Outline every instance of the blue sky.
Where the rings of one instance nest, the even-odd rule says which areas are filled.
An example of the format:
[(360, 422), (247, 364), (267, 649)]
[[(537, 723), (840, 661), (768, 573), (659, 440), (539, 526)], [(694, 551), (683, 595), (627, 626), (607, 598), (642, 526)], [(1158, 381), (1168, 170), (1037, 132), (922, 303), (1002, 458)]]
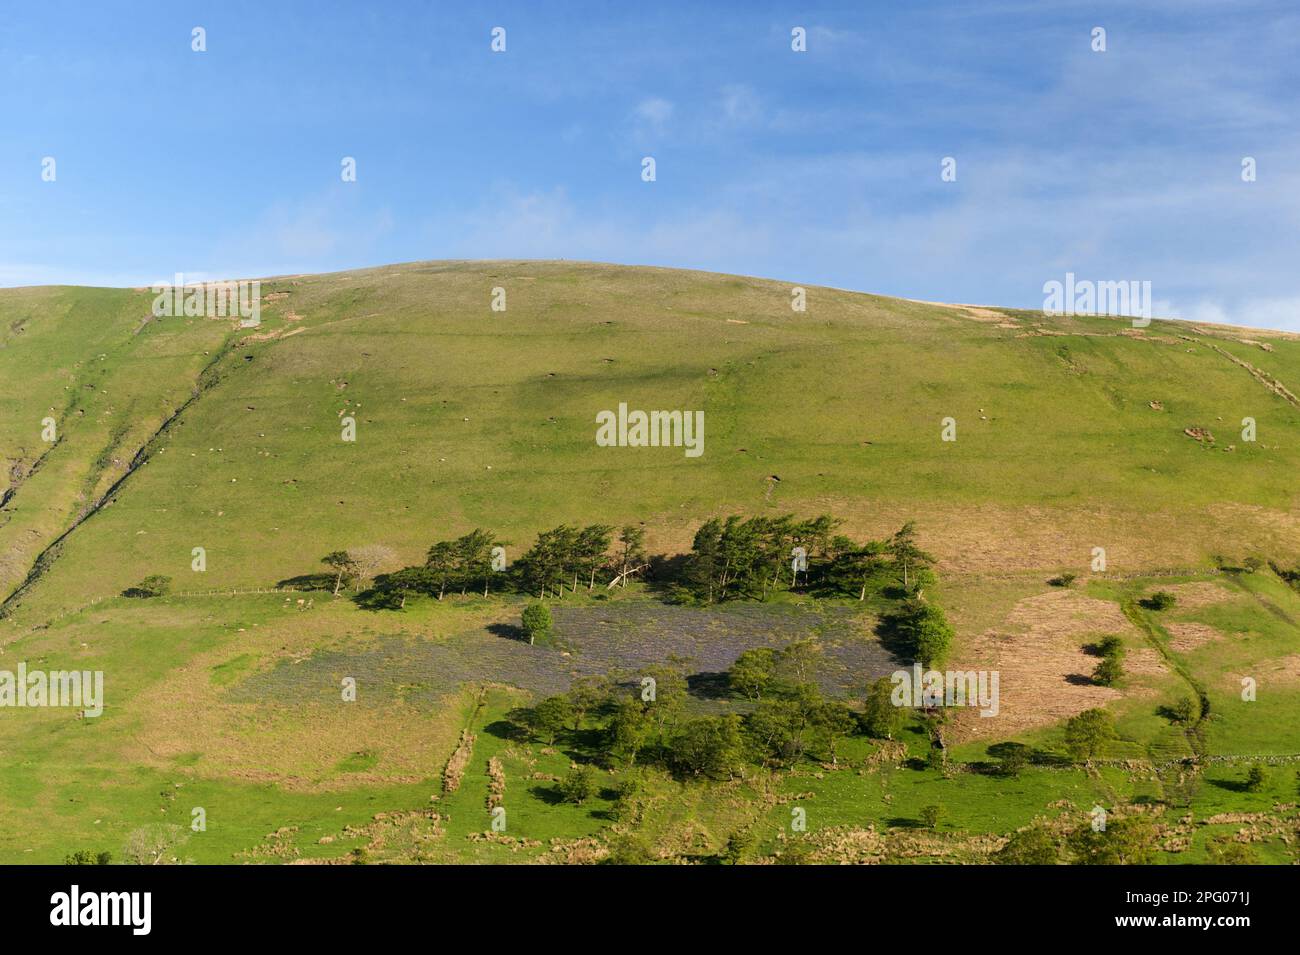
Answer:
[[(441, 258), (565, 258), (710, 269), (925, 299), (1042, 307), (1042, 284), (1071, 271), (1085, 280), (1151, 280), (1157, 314), (1300, 329), (1300, 7), (1292, 2), (1165, 0), (1110, 2), (589, 3), (57, 2), (0, 4), (0, 284), (145, 284), (183, 271), (190, 278), (247, 277)], [(356, 157), (357, 182), (340, 181), (342, 157)], [(808, 52), (791, 51), (790, 30), (806, 28)], [(506, 53), (490, 51), (492, 27), (506, 28)], [(192, 27), (206, 28), (207, 52), (191, 51)], [(943, 157), (957, 159), (957, 181), (940, 181)], [(656, 158), (657, 181), (641, 181), (641, 158)], [(1257, 181), (1241, 181), (1242, 157), (1256, 158)], [(1091, 30), (1106, 28), (1107, 52), (1092, 52)], [(55, 157), (57, 180), (41, 181), (43, 157)]]

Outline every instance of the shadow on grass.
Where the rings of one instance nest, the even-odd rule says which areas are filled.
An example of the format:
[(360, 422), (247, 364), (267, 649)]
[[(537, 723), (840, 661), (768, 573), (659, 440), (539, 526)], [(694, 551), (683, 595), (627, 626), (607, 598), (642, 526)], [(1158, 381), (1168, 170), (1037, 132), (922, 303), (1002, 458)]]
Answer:
[(333, 591), (336, 580), (335, 575), (318, 573), (301, 575), (285, 579), (277, 582), (276, 586), (280, 588), (290, 588), (298, 590), (315, 591)]
[(688, 692), (696, 698), (712, 700), (727, 699), (731, 697), (731, 687), (727, 672), (700, 672), (686, 676)]
[(496, 636), (528, 643), (528, 637), (527, 633), (522, 626), (504, 623), (492, 623), (486, 626), (486, 630)]

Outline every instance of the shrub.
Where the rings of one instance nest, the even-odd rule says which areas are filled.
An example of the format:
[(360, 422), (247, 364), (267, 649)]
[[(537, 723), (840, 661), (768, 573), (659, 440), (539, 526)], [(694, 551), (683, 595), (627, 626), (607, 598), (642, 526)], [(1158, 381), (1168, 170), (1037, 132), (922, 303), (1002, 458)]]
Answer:
[(1259, 765), (1254, 765), (1249, 769), (1244, 786), (1245, 790), (1253, 793), (1261, 791), (1267, 778), (1266, 773), (1263, 767)]
[(1170, 608), (1176, 603), (1176, 599), (1174, 595), (1164, 590), (1155, 592), (1145, 599), (1142, 603), (1146, 608), (1157, 611), (1162, 611)]
[(1125, 652), (1122, 642), (1117, 636), (1108, 636), (1102, 640), (1098, 646), (1102, 653), (1102, 661), (1096, 668), (1092, 676), (1095, 683), (1104, 686), (1113, 686), (1124, 676), (1123, 663)]
[(1059, 861), (1059, 851), (1055, 839), (1043, 826), (1036, 825), (1022, 831), (1013, 833), (1006, 844), (995, 856), (996, 862), (1000, 864), (1019, 865), (1056, 865)]
[(112, 861), (112, 853), (107, 851), (93, 852), (83, 849), (67, 855), (64, 861), (64, 865), (96, 865), (101, 866), (110, 865)]
[(926, 827), (932, 829), (936, 828), (943, 813), (942, 806), (935, 804), (925, 805), (921, 810), (921, 817), (922, 821)]
[(170, 591), (171, 578), (160, 575), (150, 575), (135, 586), (123, 591), (123, 596), (144, 599), (163, 596)]
[(1077, 579), (1077, 575), (1073, 573), (1064, 573), (1052, 578), (1048, 581), (1049, 585), (1059, 587), (1070, 588)]
[(1123, 641), (1119, 636), (1113, 635), (1109, 635), (1102, 638), (1096, 646), (1097, 654), (1104, 657), (1123, 652)]
[(1237, 842), (1230, 837), (1220, 836), (1211, 841), (1208, 847), (1209, 856), (1213, 865), (1250, 865), (1257, 864), (1258, 860), (1250, 847), (1242, 843)]
[(1170, 710), (1170, 717), (1174, 722), (1183, 723), (1187, 723), (1192, 721), (1196, 718), (1197, 710), (1196, 704), (1190, 697), (1183, 697), (1178, 700)]

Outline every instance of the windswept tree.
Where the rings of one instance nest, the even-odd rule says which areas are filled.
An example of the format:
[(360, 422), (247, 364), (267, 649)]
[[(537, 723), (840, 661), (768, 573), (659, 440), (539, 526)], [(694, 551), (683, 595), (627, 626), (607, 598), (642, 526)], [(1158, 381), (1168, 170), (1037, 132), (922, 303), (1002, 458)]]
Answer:
[(339, 550), (329, 553), (320, 561), (336, 572), (336, 578), (333, 593), (337, 597), (345, 580), (352, 580), (357, 574), (356, 561), (347, 550)]
[(880, 541), (868, 541), (860, 545), (843, 536), (837, 536), (832, 540), (830, 549), (832, 556), (832, 573), (839, 588), (843, 590), (856, 591), (858, 600), (863, 601), (873, 580), (878, 580), (886, 569), (887, 543)]
[(488, 594), (490, 577), (493, 572), (492, 565), (492, 550), (498, 543), (490, 532), (477, 528), (456, 540), (453, 545), (455, 571), (460, 583), (463, 596), (471, 584), (482, 583), (484, 596)]
[(426, 556), (426, 567), (437, 587), (437, 599), (442, 599), (449, 585), (454, 586), (458, 565), (457, 549), (454, 541), (439, 541), (430, 547)]
[(918, 571), (930, 567), (934, 562), (933, 556), (920, 549), (916, 542), (915, 522), (909, 520), (891, 537), (887, 545), (887, 550), (893, 561), (895, 567), (901, 575), (901, 580), (905, 590), (911, 590), (911, 578)]
[(607, 553), (611, 545), (614, 529), (611, 525), (594, 524), (584, 528), (577, 534), (577, 565), (574, 573), (585, 573), (588, 579), (588, 591), (594, 589), (596, 573), (609, 562)]
[(562, 597), (569, 569), (577, 563), (577, 531), (565, 524), (551, 530), (541, 532), (532, 546), (519, 561), (522, 577), (530, 591), (535, 589), (539, 599), (545, 599), (548, 593), (553, 591), (556, 595)]
[(645, 531), (637, 525), (629, 524), (623, 526), (619, 532), (617, 557), (620, 569), (614, 580), (620, 587), (625, 587), (632, 575), (644, 569), (648, 564), (648, 559), (644, 544)]
[(427, 567), (407, 567), (376, 578), (375, 588), (398, 603), (398, 609), (404, 609), (409, 596), (422, 593), (429, 594), (435, 589), (434, 577)]

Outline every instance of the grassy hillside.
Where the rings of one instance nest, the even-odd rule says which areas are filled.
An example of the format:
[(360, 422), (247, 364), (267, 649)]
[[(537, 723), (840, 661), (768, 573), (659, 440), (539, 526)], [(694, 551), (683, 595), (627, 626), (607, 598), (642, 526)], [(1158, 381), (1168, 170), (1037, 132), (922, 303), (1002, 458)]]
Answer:
[[(1215, 564), (1254, 555), (1290, 568), (1299, 560), (1300, 337), (1161, 321), (1133, 330), (1127, 320), (936, 305), (810, 287), (806, 312), (791, 310), (791, 283), (680, 271), (559, 262), (452, 262), (264, 280), (261, 327), (205, 318), (151, 318), (149, 290), (49, 288), (0, 291), (0, 669), (23, 661), (104, 669), (110, 701), (99, 720), (75, 720), (65, 711), (1, 711), (0, 859), (56, 862), (71, 849), (119, 845), (127, 833), (162, 817), (185, 823), (195, 804), (218, 820), (186, 850), (200, 861), (339, 855), (362, 844), (378, 858), (526, 859), (551, 850), (577, 861), (606, 826), (600, 807), (555, 807), (541, 776), (563, 774), (566, 756), (497, 737), (486, 728), (536, 688), (530, 662), (485, 640), (491, 625), (518, 620), (519, 600), (418, 601), (404, 613), (368, 612), (325, 595), (247, 594), (320, 569), (319, 557), (340, 548), (382, 543), (415, 564), (432, 541), (486, 526), (518, 556), (540, 530), (562, 523), (644, 523), (652, 551), (681, 552), (702, 519), (730, 513), (836, 513), (854, 538), (881, 537), (911, 518), (938, 561), (940, 592), (958, 631), (957, 662), (1003, 669), (1008, 717), (995, 731), (970, 726), (957, 752), (977, 761), (997, 738), (1056, 746), (1060, 720), (1090, 705), (1108, 705), (1121, 720), (1114, 758), (1184, 757), (1193, 745), (1155, 710), (1201, 686), (1215, 706), (1207, 744), (1224, 757), (1300, 754), (1291, 726), (1300, 710), (1300, 598), (1272, 573), (1218, 575)], [(759, 845), (774, 849), (786, 797), (825, 785), (823, 829), (915, 818), (925, 785), (944, 794), (951, 845), (903, 847), (919, 857), (979, 857), (979, 838), (1025, 824), (1055, 802), (1142, 797), (1149, 779), (1046, 768), (1023, 779), (999, 808), (987, 776), (865, 769), (872, 750), (855, 740), (851, 776), (752, 778), (716, 802), (666, 779), (652, 782), (646, 835), (664, 854), (714, 852), (735, 827), (771, 825)], [(704, 410), (704, 450), (597, 447), (595, 415), (623, 401), (635, 409)], [(502, 758), (530, 847), (476, 840), (486, 758)], [(1085, 643), (1103, 632), (1123, 632), (1135, 665), (1124, 690), (1079, 685)], [(1236, 793), (1231, 759), (1199, 799), (1262, 810), (1294, 795), (1290, 769), (1277, 771), (1263, 794)], [(466, 725), (479, 739), (464, 792), (429, 810), (428, 796)], [(178, 595), (146, 603), (117, 596), (150, 573), (171, 576)], [(1149, 615), (1136, 600), (1165, 583), (1190, 590), (1171, 615)], [(375, 673), (353, 709), (330, 702), (339, 677)], [(343, 832), (382, 811), (406, 812), (387, 837)], [(1242, 674), (1269, 688), (1249, 711), (1236, 698)], [(1092, 578), (1079, 589), (1058, 593), (1044, 581), (1062, 570)], [(444, 684), (430, 674), (462, 663), (469, 678)], [(1088, 573), (1094, 547), (1107, 549), (1107, 573)], [(418, 663), (434, 644), (446, 650), (434, 669)], [(190, 570), (193, 548), (206, 549), (207, 571)], [(956, 419), (957, 441), (941, 441), (943, 418)], [(41, 441), (44, 418), (55, 419), (58, 442)], [(356, 442), (341, 440), (344, 417), (356, 418)], [(1256, 419), (1259, 440), (1242, 440), (1244, 417)], [(496, 287), (506, 290), (506, 312), (490, 309)], [(668, 833), (668, 810), (690, 818)], [(599, 607), (650, 599), (632, 592)]]

